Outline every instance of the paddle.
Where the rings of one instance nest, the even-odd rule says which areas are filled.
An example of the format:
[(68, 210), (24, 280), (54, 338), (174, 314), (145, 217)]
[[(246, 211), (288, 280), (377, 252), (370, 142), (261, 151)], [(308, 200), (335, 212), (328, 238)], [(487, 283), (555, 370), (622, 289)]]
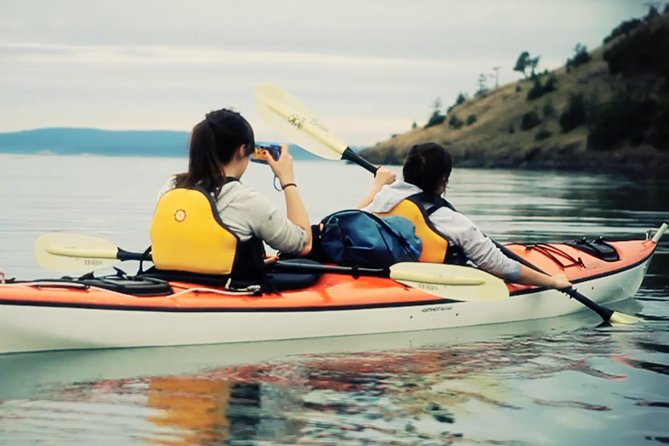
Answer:
[(378, 167), (368, 162), (336, 137), (320, 120), (315, 117), (314, 113), (297, 99), (289, 94), (280, 87), (272, 84), (264, 84), (257, 87), (256, 92), (256, 103), (261, 116), (278, 130), (291, 139), (292, 142), (322, 158), (333, 160), (343, 159), (356, 163), (370, 172), (375, 174)]
[(85, 272), (106, 267), (110, 267), (121, 261), (130, 260), (151, 260), (145, 254), (128, 252), (119, 248), (112, 242), (101, 238), (84, 235), (65, 233), (48, 233), (38, 237), (35, 246), (35, 254), (38, 264), (48, 270), (66, 273), (74, 273)]
[[(405, 262), (396, 264), (387, 269), (344, 267), (303, 263), (276, 262), (270, 266), (270, 270), (287, 272), (344, 274), (354, 276), (364, 276), (387, 277), (411, 287), (442, 298), (464, 301), (501, 301), (507, 299), (509, 295), (508, 289), (503, 281), (485, 272), (471, 268), (451, 265)], [(112, 266), (123, 260), (152, 260), (148, 254), (128, 252), (115, 246), (113, 242), (100, 238), (84, 235), (64, 233), (51, 233), (40, 236), (37, 240), (35, 248), (37, 261), (44, 268), (60, 272), (87, 272), (93, 269)]]
[[(262, 84), (256, 88), (256, 100), (261, 116), (276, 127), (286, 137), (304, 149), (327, 159), (346, 159), (360, 165), (371, 172), (375, 173), (377, 168), (356, 153), (354, 157), (349, 154), (353, 151), (332, 134), (319, 118), (307, 107), (280, 87), (275, 85)], [(606, 322), (629, 324), (639, 322), (640, 318), (616, 312), (601, 306), (580, 293), (572, 287), (560, 291), (575, 299), (590, 309), (594, 311)], [(523, 264), (536, 270), (541, 271), (523, 259)], [(510, 251), (506, 248), (502, 251), (508, 255)], [(493, 241), (498, 246), (502, 246)]]

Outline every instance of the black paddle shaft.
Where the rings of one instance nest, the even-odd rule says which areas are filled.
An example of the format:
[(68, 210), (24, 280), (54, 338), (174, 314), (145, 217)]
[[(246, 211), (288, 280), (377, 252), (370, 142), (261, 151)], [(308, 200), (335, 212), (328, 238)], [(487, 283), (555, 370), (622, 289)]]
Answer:
[(341, 159), (345, 160), (350, 161), (364, 168), (375, 175), (377, 170), (378, 170), (379, 166), (376, 166), (363, 158), (354, 151), (348, 146), (342, 154)]
[(383, 277), (389, 277), (390, 271), (386, 268), (364, 268), (340, 266), (324, 265), (315, 263), (278, 261), (269, 266), (270, 271), (304, 273), (324, 273), (350, 275), (354, 277), (364, 276)]

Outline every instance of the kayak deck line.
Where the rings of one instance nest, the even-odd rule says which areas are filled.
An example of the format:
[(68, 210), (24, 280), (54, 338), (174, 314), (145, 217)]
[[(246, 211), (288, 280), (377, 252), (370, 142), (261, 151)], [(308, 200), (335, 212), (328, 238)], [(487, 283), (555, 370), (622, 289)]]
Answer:
[(134, 306), (107, 304), (93, 304), (82, 302), (57, 302), (16, 300), (0, 299), (0, 305), (32, 306), (39, 307), (70, 308), (113, 311), (152, 312), (185, 313), (241, 313), (250, 312), (254, 313), (261, 312), (277, 313), (284, 312), (295, 312), (300, 313), (332, 311), (370, 310), (384, 308), (395, 308), (419, 306), (467, 304), (467, 302), (445, 299), (436, 299), (419, 301), (387, 302), (373, 304), (369, 303), (325, 306), (259, 307), (220, 306), (212, 307), (153, 306), (149, 305)]

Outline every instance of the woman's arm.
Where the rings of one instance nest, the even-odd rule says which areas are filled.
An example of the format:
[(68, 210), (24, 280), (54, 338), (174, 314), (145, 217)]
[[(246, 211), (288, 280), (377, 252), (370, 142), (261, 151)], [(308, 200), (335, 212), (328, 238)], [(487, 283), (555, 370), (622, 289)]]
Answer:
[(443, 208), (432, 214), (431, 219), (436, 228), (457, 245), (461, 247), (468, 259), (481, 269), (505, 280), (512, 282), (554, 288), (569, 288), (571, 284), (562, 273), (551, 276), (533, 270), (509, 258), (500, 251), (488, 237), (484, 235), (476, 225), (467, 217), (457, 212)]
[(520, 265), (520, 276), (518, 282), (520, 283), (558, 289), (564, 289), (572, 286), (571, 282), (566, 277), (564, 274), (558, 274), (551, 276), (542, 273), (534, 270), (524, 265)]
[[(284, 193), (286, 202), (287, 214), (288, 219), (306, 231), (306, 243), (304, 249), (298, 254), (302, 256), (309, 254), (312, 248), (312, 232), (307, 212), (302, 199), (299, 193), (297, 186), (289, 186), (284, 189)], [(281, 183), (285, 185), (290, 183)]]
[(357, 206), (358, 209), (361, 209), (369, 205), (373, 200), (377, 193), (381, 190), (384, 185), (393, 183), (396, 179), (396, 174), (390, 170), (385, 167), (381, 166), (376, 170), (374, 182), (372, 187), (368, 193)]
[(295, 178), (293, 160), (288, 150), (288, 146), (283, 144), (280, 159), (275, 160), (269, 155), (266, 160), (277, 177), (283, 189), (286, 203), (286, 209), (287, 217), (290, 221), (303, 229), (306, 233), (306, 243), (299, 255), (306, 255), (311, 251), (312, 245), (312, 238), (311, 227), (308, 215), (296, 183)]

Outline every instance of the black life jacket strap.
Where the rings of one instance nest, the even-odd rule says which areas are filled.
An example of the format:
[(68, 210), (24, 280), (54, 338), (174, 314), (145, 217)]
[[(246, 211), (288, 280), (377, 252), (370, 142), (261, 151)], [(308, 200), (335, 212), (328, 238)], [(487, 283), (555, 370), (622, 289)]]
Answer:
[[(442, 234), (430, 221), (429, 216), (442, 207), (446, 207), (456, 212), (456, 210), (447, 200), (440, 196), (421, 192), (410, 196), (406, 198), (415, 203), (424, 214), (426, 223), (433, 231)], [(468, 263), (468, 259), (461, 247), (449, 241), (449, 244), (444, 261), (445, 264), (464, 265)]]

